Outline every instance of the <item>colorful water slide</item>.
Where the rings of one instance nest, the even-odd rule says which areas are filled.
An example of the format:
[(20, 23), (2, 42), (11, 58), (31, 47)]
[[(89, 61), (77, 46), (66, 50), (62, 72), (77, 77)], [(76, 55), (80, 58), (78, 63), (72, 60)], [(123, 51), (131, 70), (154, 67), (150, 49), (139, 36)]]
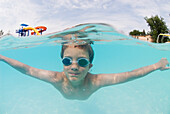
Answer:
[(24, 27), (23, 30), (33, 30), (34, 32), (32, 33), (36, 33), (37, 35), (41, 35), (40, 34), (37, 29), (36, 29), (32, 27)]
[(43, 32), (47, 30), (47, 27), (43, 26), (38, 26), (34, 28), (33, 27), (29, 27), (29, 25), (22, 23), (24, 24), (19, 25), (22, 27), (20, 29), (16, 30), (16, 33), (18, 33), (18, 35), (22, 37), (23, 36), (29, 36), (29, 31), (34, 31), (30, 33), (32, 34), (30, 35), (42, 35), (42, 31)]
[[(41, 33), (47, 30), (47, 27), (43, 26), (38, 26), (34, 28), (37, 30), (39, 30), (38, 33)], [(34, 35), (34, 33), (37, 33), (35, 31), (30, 33), (32, 34), (30, 35)]]

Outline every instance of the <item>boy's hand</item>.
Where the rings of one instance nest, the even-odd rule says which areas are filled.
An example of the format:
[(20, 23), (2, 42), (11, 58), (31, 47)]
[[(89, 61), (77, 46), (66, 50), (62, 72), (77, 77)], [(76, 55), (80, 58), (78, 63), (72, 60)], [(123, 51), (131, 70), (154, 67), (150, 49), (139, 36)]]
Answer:
[[(159, 70), (166, 70), (170, 69), (168, 60), (166, 58), (162, 58), (157, 64), (156, 62), (156, 66), (159, 68), (161, 69)], [(167, 68), (167, 66), (168, 66), (168, 67)]]
[(2, 59), (2, 55), (0, 55), (0, 62)]

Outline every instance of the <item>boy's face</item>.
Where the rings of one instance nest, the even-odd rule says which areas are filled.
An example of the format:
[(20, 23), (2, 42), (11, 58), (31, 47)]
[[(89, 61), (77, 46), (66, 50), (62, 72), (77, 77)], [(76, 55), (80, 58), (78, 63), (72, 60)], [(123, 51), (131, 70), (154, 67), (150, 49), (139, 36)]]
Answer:
[[(75, 83), (83, 81), (87, 74), (89, 70), (92, 66), (92, 64), (87, 65), (86, 67), (82, 67), (78, 65), (78, 63), (73, 62), (71, 65), (67, 66), (64, 65), (64, 72), (68, 79), (73, 83)], [(84, 57), (82, 58), (87, 58), (89, 61), (89, 55), (87, 51), (82, 49), (71, 47), (69, 47), (65, 49), (63, 58), (68, 57), (72, 59), (72, 61), (77, 61), (78, 59)]]

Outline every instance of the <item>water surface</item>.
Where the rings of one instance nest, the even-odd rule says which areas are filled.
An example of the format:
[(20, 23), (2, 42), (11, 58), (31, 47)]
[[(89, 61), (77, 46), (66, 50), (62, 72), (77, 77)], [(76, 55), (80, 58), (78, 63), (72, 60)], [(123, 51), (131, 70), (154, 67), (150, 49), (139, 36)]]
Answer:
[[(165, 113), (166, 114), (170, 113), (170, 75), (170, 70), (164, 71), (156, 71), (142, 78), (129, 82), (102, 88), (96, 92), (88, 99), (84, 101), (74, 100), (67, 100), (51, 85), (42, 81), (29, 77), (21, 73), (4, 63), (0, 62), (0, 113), (5, 114), (57, 114), (69, 114), (67, 113), (80, 114), (94, 113), (103, 114), (123, 113), (126, 114), (136, 114), (140, 113), (145, 114)], [(72, 43), (84, 43), (90, 41), (95, 52), (93, 66), (90, 72), (93, 73), (116, 73), (128, 71), (158, 62), (162, 57), (166, 57), (170, 62), (170, 44), (156, 44), (137, 40), (117, 32), (112, 26), (105, 24), (83, 24), (62, 31), (42, 36), (20, 37), (15, 37), (10, 35), (2, 37), (0, 40), (0, 54), (17, 60), (34, 67), (42, 69), (57, 71), (62, 71), (63, 69), (60, 56), (61, 44)]]

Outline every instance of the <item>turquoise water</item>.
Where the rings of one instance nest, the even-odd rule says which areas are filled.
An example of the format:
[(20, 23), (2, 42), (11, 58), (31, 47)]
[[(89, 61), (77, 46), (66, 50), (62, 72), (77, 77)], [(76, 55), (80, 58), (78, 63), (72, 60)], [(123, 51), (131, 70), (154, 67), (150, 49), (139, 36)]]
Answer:
[[(26, 75), (22, 74), (11, 67), (4, 63), (0, 62), (0, 114), (72, 114), (85, 114), (89, 113), (106, 114), (115, 114), (119, 113), (128, 114), (159, 114), (161, 113), (166, 114), (170, 113), (170, 70), (164, 71), (156, 71), (142, 78), (129, 82), (102, 88), (97, 91), (88, 99), (84, 101), (66, 99), (51, 85), (42, 81), (29, 77)], [(90, 72), (95, 73), (116, 73), (128, 71), (158, 62), (162, 57), (166, 57), (170, 62), (170, 44), (156, 44), (134, 40), (131, 38), (118, 33), (112, 28), (106, 25), (96, 25), (95, 28), (86, 31), (86, 33), (82, 33), (78, 32), (79, 36), (85, 40), (93, 38), (94, 44), (92, 46), (95, 52), (94, 63), (93, 61), (94, 66)], [(62, 71), (63, 68), (60, 57), (61, 44), (66, 40), (70, 41), (69, 38), (64, 40), (64, 36), (70, 34), (75, 34), (75, 31), (79, 30), (85, 26), (85, 25), (77, 27), (68, 30), (39, 37), (16, 38), (12, 36), (6, 36), (0, 39), (0, 54), (17, 60), (34, 67), (42, 69), (57, 71)], [(104, 39), (111, 40), (111, 42), (99, 41)], [(94, 29), (98, 31), (96, 35)], [(75, 41), (75, 37), (72, 41)]]

